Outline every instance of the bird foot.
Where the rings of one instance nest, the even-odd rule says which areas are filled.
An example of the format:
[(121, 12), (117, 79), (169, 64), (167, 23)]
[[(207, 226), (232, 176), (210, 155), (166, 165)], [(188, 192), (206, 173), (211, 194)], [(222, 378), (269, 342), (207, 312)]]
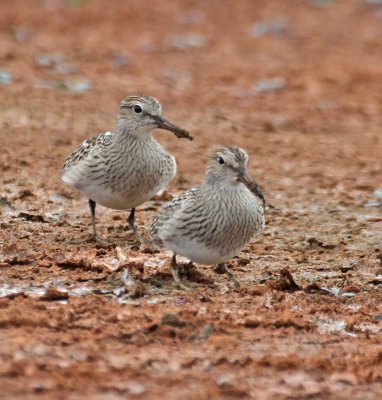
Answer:
[(192, 290), (191, 287), (188, 286), (184, 284), (179, 280), (180, 281), (175, 281), (175, 288), (181, 290), (187, 291), (191, 291)]
[(235, 288), (239, 288), (241, 286), (239, 281), (235, 276), (229, 269), (226, 264), (223, 264), (223, 263), (216, 266), (218, 267), (220, 271), (222, 271), (227, 274), (230, 280), (233, 284)]
[(70, 245), (71, 244), (80, 245), (86, 243), (96, 243), (102, 246), (104, 246), (106, 247), (111, 245), (112, 244), (103, 239), (98, 236), (97, 236), (92, 235), (85, 239), (71, 240), (69, 240)]
[(232, 274), (232, 276), (230, 276), (230, 279), (233, 284), (235, 288), (239, 288), (241, 285), (238, 279)]
[(84, 242), (91, 243), (96, 243), (100, 245), (100, 246), (107, 247), (111, 245), (112, 244), (99, 236), (95, 234), (93, 234), (89, 236)]

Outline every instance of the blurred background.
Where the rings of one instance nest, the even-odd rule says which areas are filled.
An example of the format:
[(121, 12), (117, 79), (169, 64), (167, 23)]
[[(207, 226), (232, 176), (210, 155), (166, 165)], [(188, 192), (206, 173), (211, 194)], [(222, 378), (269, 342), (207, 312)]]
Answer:
[[(1, 1), (0, 26), (0, 134), (6, 149), (15, 146), (23, 156), (42, 159), (39, 170), (51, 174), (53, 182), (64, 158), (75, 145), (90, 135), (112, 129), (121, 98), (130, 94), (142, 93), (155, 96), (162, 102), (167, 115), (194, 133), (197, 139), (191, 144), (170, 137), (164, 133), (157, 134), (179, 158), (181, 176), (187, 180), (203, 171), (206, 156), (213, 144), (233, 143), (247, 148), (262, 180), (275, 173), (270, 189), (283, 189), (291, 175), (316, 175), (314, 184), (337, 185), (337, 179), (363, 180), (363, 172), (380, 173), (380, 158), (369, 159), (380, 147), (379, 133), (381, 122), (382, 72), (382, 2), (375, 0), (236, 0), (137, 1), (129, 0), (44, 0), (28, 1)], [(11, 168), (14, 164), (13, 149), (1, 163)]]
[[(178, 399), (237, 398), (276, 399), (373, 399), (382, 398), (381, 354), (382, 310), (382, 247), (381, 208), (365, 204), (381, 205), (382, 141), (382, 0), (0, 0), (0, 376), (1, 398), (125, 399), (129, 397)], [(239, 291), (228, 287), (226, 277), (216, 274), (212, 268), (199, 266), (186, 278), (199, 277), (194, 292), (180, 293), (170, 287), (169, 253), (133, 248), (127, 241), (127, 213), (97, 207), (97, 222), (101, 235), (121, 246), (139, 286), (132, 295), (117, 270), (122, 264), (114, 246), (104, 250), (89, 244), (74, 245), (72, 240), (88, 237), (90, 220), (87, 201), (61, 183), (60, 171), (65, 158), (87, 137), (113, 129), (121, 98), (140, 93), (157, 97), (163, 105), (165, 117), (193, 133), (195, 141), (180, 140), (161, 130), (154, 134), (178, 159), (178, 172), (164, 199), (202, 181), (210, 149), (227, 143), (242, 146), (250, 155), (250, 174), (260, 185), (268, 202), (266, 231), (229, 264), (243, 285)], [(150, 201), (138, 208), (137, 223), (143, 235), (160, 203)], [(295, 277), (298, 291), (279, 277), (286, 268)]]

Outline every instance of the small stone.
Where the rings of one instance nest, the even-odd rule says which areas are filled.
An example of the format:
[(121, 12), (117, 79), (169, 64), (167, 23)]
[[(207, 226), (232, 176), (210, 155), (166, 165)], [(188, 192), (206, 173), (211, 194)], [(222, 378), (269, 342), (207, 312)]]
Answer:
[(309, 2), (313, 5), (317, 7), (321, 7), (322, 8), (324, 7), (328, 7), (334, 4), (335, 0), (309, 0)]
[(213, 327), (209, 324), (205, 324), (200, 332), (198, 333), (194, 336), (194, 340), (198, 341), (202, 341), (207, 339), (208, 338), (212, 335), (214, 331)]
[(202, 11), (198, 10), (194, 10), (186, 13), (179, 16), (176, 21), (180, 24), (187, 25), (197, 25), (202, 23), (205, 17), (205, 15)]
[(161, 320), (161, 324), (164, 325), (168, 325), (178, 327), (184, 327), (188, 324), (184, 321), (180, 320), (178, 314), (174, 313), (166, 313), (168, 314), (164, 314)]
[(253, 329), (254, 328), (258, 328), (256, 327), (260, 326), (260, 321), (256, 320), (249, 319), (244, 322), (244, 326), (247, 328)]
[(287, 24), (283, 17), (279, 17), (269, 21), (259, 21), (254, 23), (251, 27), (249, 33), (251, 37), (257, 38), (266, 35), (264, 34), (284, 35), (287, 31)]
[(0, 70), (0, 84), (1, 84), (5, 85), (10, 84), (13, 82), (12, 73), (6, 70)]
[(382, 6), (382, 0), (366, 0), (367, 4), (371, 5), (372, 6)]
[(15, 29), (14, 34), (17, 41), (22, 42), (26, 42), (30, 37), (29, 33), (26, 29), (22, 27), (19, 27)]
[(39, 298), (40, 300), (47, 301), (53, 301), (66, 300), (70, 297), (69, 296), (67, 292), (64, 292), (54, 288), (48, 288), (44, 295)]
[(146, 390), (145, 386), (137, 382), (128, 382), (126, 385), (127, 389), (129, 390), (130, 394), (135, 395), (140, 395), (146, 392)]
[(185, 36), (173, 35), (168, 38), (168, 46), (171, 48), (182, 50), (189, 48), (196, 47), (202, 47), (206, 46), (207, 42), (206, 38), (202, 34), (192, 33)]
[(134, 64), (133, 60), (128, 56), (124, 54), (116, 54), (112, 57), (111, 61), (113, 65), (117, 68), (121, 68), (132, 65)]
[(278, 77), (271, 79), (258, 81), (251, 89), (252, 94), (256, 94), (264, 92), (275, 91), (283, 89), (286, 85), (286, 83), (284, 79), (280, 77)]

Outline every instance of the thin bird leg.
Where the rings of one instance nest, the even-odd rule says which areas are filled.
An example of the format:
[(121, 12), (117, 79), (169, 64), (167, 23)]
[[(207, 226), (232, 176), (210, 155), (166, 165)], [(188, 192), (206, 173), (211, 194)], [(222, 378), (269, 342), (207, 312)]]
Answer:
[(92, 228), (93, 232), (89, 238), (88, 241), (91, 242), (98, 242), (102, 244), (107, 244), (107, 241), (106, 241), (97, 235), (96, 231), (95, 216), (96, 202), (92, 201), (94, 200), (89, 199), (89, 205), (91, 213), (92, 223)]
[(89, 207), (90, 207), (92, 223), (93, 233), (91, 237), (94, 239), (96, 239), (97, 235), (96, 234), (95, 214), (96, 204), (97, 203), (90, 199), (89, 200)]
[(230, 279), (233, 283), (236, 288), (240, 287), (240, 284), (238, 280), (232, 272), (230, 271), (225, 263), (222, 263), (217, 266), (220, 268), (228, 275)]
[(135, 237), (138, 244), (141, 244), (143, 241), (138, 232), (135, 223), (135, 208), (132, 208), (129, 215), (128, 220), (129, 226)]
[(135, 223), (135, 208), (132, 208), (129, 215), (128, 220), (129, 226), (131, 230), (134, 234), (135, 236), (137, 233), (137, 229)]
[(178, 273), (178, 268), (176, 260), (176, 253), (173, 253), (173, 255), (171, 261), (171, 270), (175, 285), (178, 289), (186, 290), (190, 290), (190, 288), (183, 284), (180, 279)]

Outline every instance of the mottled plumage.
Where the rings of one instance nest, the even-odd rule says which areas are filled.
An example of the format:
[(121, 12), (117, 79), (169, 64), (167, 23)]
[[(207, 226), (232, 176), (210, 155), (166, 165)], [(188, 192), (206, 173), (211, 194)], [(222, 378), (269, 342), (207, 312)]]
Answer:
[[(190, 190), (166, 204), (154, 219), (150, 229), (152, 237), (177, 254), (184, 256), (194, 262), (207, 265), (221, 264), (235, 256), (253, 237), (264, 229), (264, 197), (258, 185), (249, 178), (247, 172), (248, 157), (245, 151), (232, 145), (225, 148), (214, 151), (207, 169), (205, 180), (201, 186)], [(178, 285), (182, 286), (177, 275), (175, 257), (172, 264), (174, 278)]]
[(92, 213), (93, 231), (92, 239), (97, 239), (95, 228), (95, 206), (97, 202), (105, 207), (122, 210), (132, 209), (129, 218), (130, 226), (135, 233), (134, 216), (134, 208), (143, 203), (165, 187), (174, 177), (176, 173), (176, 159), (164, 149), (151, 135), (152, 129), (159, 128), (171, 131), (178, 137), (192, 138), (186, 131), (161, 118), (161, 105), (155, 98), (144, 96), (131, 96), (122, 100), (115, 131), (103, 133), (86, 140), (68, 157), (64, 164), (61, 176), (63, 181), (89, 199), (90, 208)]
[(66, 160), (63, 166), (61, 175), (63, 177), (70, 173), (70, 170), (80, 163), (82, 161), (86, 159), (91, 151), (96, 148), (101, 149), (105, 148), (111, 144), (114, 136), (112, 132), (107, 132), (95, 135), (91, 138), (87, 139), (75, 150), (71, 154)]

